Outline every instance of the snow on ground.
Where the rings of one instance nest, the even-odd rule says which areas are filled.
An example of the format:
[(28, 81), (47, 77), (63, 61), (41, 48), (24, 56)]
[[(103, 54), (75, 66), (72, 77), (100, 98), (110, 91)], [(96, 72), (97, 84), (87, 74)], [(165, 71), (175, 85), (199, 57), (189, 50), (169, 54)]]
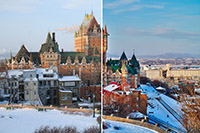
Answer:
[(69, 126), (74, 126), (79, 130), (77, 131), (82, 131), (86, 128), (88, 128), (94, 125), (98, 126), (98, 124), (96, 118), (92, 118), (92, 115), (86, 116), (82, 114), (83, 115), (77, 115), (65, 114), (61, 111), (55, 110), (48, 110), (45, 112), (38, 111), (35, 109), (23, 109), (7, 110), (4, 108), (0, 108), (0, 132), (3, 133), (30, 133), (35, 131), (35, 129), (39, 129), (42, 126), (47, 126), (47, 125), (51, 127), (56, 126), (62, 126), (60, 127)]
[[(156, 131), (143, 127), (131, 124), (120, 122), (113, 121), (107, 120), (104, 121), (110, 123), (110, 125), (107, 130), (106, 128), (104, 131), (104, 133), (157, 133)], [(118, 130), (114, 129), (114, 127), (119, 127), (119, 128)]]
[[(142, 87), (143, 93), (146, 93), (148, 98), (148, 103), (151, 104), (147, 106), (147, 115), (151, 115), (161, 120), (174, 126), (178, 128), (180, 128), (184, 129), (180, 122), (160, 103), (156, 98), (157, 97), (159, 97), (164, 101), (173, 109), (179, 114), (181, 109), (180, 103), (179, 103), (175, 100), (165, 95), (164, 95), (157, 91), (151, 86), (145, 85), (140, 86)], [(168, 115), (169, 117), (166, 116)]]

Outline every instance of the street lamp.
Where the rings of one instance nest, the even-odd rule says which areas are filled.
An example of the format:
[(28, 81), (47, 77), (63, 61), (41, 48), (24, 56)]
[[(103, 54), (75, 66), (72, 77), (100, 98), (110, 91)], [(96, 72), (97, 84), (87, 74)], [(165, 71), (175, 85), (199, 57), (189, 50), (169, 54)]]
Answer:
[(93, 93), (93, 119), (95, 116), (95, 93)]

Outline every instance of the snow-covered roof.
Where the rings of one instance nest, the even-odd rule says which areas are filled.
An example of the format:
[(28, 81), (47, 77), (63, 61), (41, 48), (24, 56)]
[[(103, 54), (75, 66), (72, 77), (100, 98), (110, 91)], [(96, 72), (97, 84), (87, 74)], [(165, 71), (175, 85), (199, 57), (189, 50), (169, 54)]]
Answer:
[(167, 90), (165, 88), (161, 87), (157, 87), (156, 90)]
[(132, 118), (144, 118), (145, 116), (145, 115), (139, 112), (133, 112), (129, 114), (129, 117)]
[[(58, 74), (51, 69), (47, 68), (49, 69), (45, 68), (38, 68), (37, 67), (36, 72), (38, 75), (38, 79), (41, 80), (57, 80), (58, 78)], [(44, 75), (54, 75), (51, 77), (44, 77)]]
[(33, 81), (35, 82), (38, 81), (37, 78), (26, 78), (25, 77), (24, 82), (28, 82), (32, 80)]
[(12, 78), (13, 75), (16, 79), (17, 78), (19, 77), (19, 75), (23, 75), (23, 70), (8, 70), (8, 77), (11, 78)]
[(68, 90), (58, 90), (61, 92), (68, 93), (72, 93), (72, 91)]
[(193, 91), (200, 93), (200, 88), (196, 89)]
[(113, 83), (109, 85), (104, 88), (104, 90), (109, 91), (110, 92), (115, 90), (121, 86), (118, 85)]
[(77, 76), (62, 76), (64, 77), (60, 77), (58, 80), (62, 82), (63, 81), (81, 81), (81, 79)]

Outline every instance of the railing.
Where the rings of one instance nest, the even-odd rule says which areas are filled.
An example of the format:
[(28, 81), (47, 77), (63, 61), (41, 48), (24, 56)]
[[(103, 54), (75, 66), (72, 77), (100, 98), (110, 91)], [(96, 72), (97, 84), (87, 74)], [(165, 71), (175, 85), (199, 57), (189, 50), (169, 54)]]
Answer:
[(179, 128), (172, 125), (167, 122), (164, 121), (158, 118), (151, 115), (148, 115), (149, 120), (150, 120), (156, 123), (161, 124), (159, 125), (163, 127), (171, 130), (171, 132), (176, 132), (174, 133), (179, 132), (187, 132), (184, 130)]
[(173, 110), (175, 109), (173, 109), (164, 101), (160, 98), (155, 98), (170, 112), (182, 125), (183, 123), (183, 121), (181, 121), (181, 118), (179, 114), (178, 115), (176, 111)]
[[(52, 105), (48, 106), (25, 106), (21, 104), (17, 105), (11, 105), (5, 104), (7, 105), (0, 105), (0, 107), (3, 107), (7, 109), (13, 109), (17, 108), (22, 109), (26, 108), (31, 109), (37, 109), (38, 111), (42, 111), (42, 110), (44, 111), (49, 109), (50, 110), (57, 109), (55, 110), (65, 111), (78, 112), (91, 113), (92, 115), (93, 111), (94, 110), (83, 109), (82, 107), (78, 108), (68, 108), (67, 106), (63, 107), (53, 107)], [(96, 109), (98, 108), (95, 108), (95, 113), (99, 113), (100, 112)]]
[(123, 122), (136, 125), (144, 127), (151, 129), (160, 133), (168, 133), (168, 130), (165, 130), (159, 127), (158, 128), (158, 124), (154, 125), (153, 125), (149, 123), (144, 122), (144, 120), (140, 121), (131, 119), (128, 118), (130, 117), (124, 118), (118, 117), (114, 117), (112, 113), (111, 116), (107, 116), (103, 115), (103, 119), (115, 121)]

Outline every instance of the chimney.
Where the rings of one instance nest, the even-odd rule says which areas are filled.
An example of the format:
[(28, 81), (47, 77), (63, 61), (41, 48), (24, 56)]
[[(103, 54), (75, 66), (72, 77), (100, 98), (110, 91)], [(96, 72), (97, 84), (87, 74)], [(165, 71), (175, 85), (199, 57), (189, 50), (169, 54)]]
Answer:
[(55, 42), (55, 32), (53, 32), (52, 35), (53, 39), (52, 37), (53, 42)]
[(64, 51), (62, 48), (61, 50), (62, 54)]
[(73, 68), (73, 76), (75, 76), (75, 70)]

